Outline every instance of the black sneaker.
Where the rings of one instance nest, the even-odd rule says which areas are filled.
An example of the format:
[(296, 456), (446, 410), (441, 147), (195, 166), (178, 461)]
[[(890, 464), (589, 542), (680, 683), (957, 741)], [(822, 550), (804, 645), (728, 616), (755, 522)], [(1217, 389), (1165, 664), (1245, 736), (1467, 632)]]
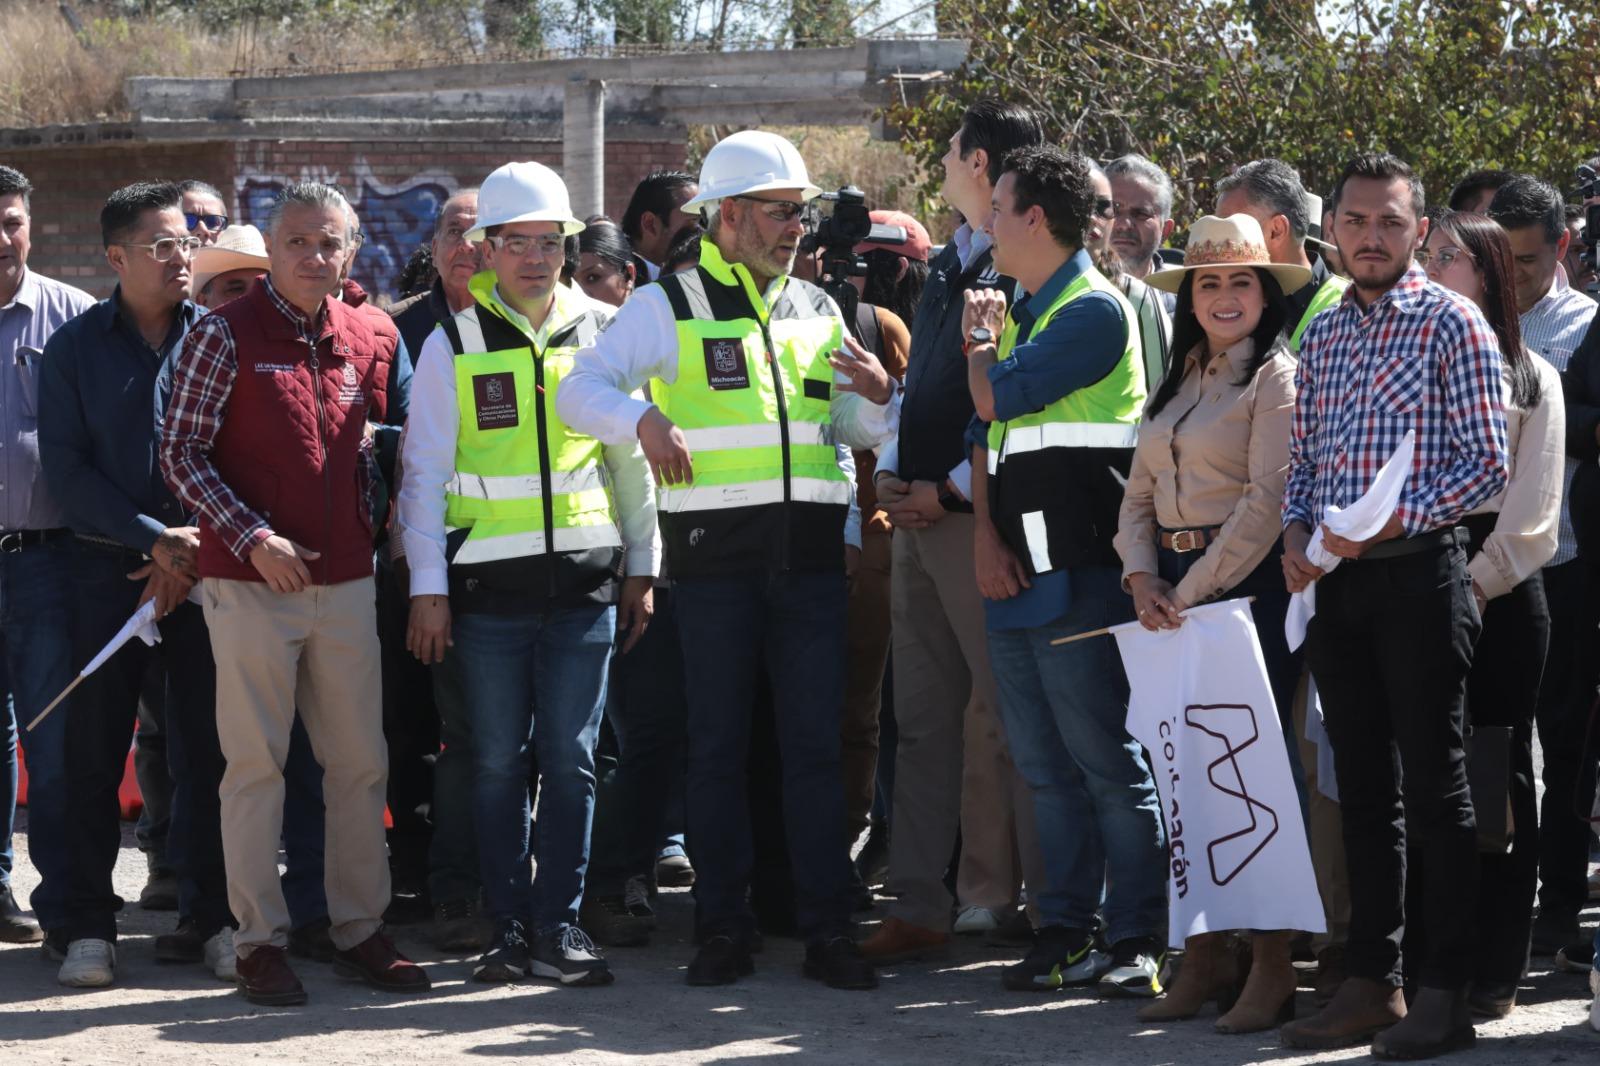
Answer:
[(1531, 935), (1530, 954), (1535, 957), (1553, 956), (1557, 951), (1579, 939), (1579, 927), (1576, 913), (1569, 917), (1562, 918), (1551, 915), (1541, 914), (1534, 919)]
[(206, 937), (202, 936), (192, 920), (185, 919), (180, 921), (173, 932), (156, 936), (154, 944), (154, 956), (159, 962), (192, 964), (204, 961)]
[(502, 923), (495, 935), (489, 949), (480, 959), (473, 969), (474, 979), (486, 982), (516, 981), (527, 977), (530, 971), (530, 951), (523, 923), (515, 919), (508, 919)]
[(803, 972), (806, 977), (821, 980), (830, 987), (847, 990), (866, 990), (876, 988), (879, 982), (875, 968), (863, 955), (853, 939), (845, 935), (836, 935), (807, 944)]
[(291, 930), (288, 939), (288, 952), (290, 956), (309, 959), (322, 963), (332, 963), (339, 952), (331, 938), (331, 924), (328, 918), (324, 917)]
[(712, 986), (734, 984), (737, 979), (755, 973), (749, 950), (743, 941), (722, 932), (708, 936), (688, 968), (686, 978), (690, 986)]
[(15, 943), (35, 943), (44, 939), (44, 933), (36, 920), (25, 914), (17, 902), (10, 884), (0, 884), (0, 942)]
[(1586, 975), (1593, 969), (1594, 955), (1594, 943), (1591, 938), (1582, 937), (1556, 952), (1554, 959), (1554, 968), (1564, 972)]
[(1096, 949), (1092, 935), (1085, 930), (1061, 926), (1047, 926), (1037, 931), (1034, 946), (1024, 959), (1002, 970), (1002, 983), (1007, 989), (1021, 991), (1054, 991), (1065, 987), (1092, 985), (1109, 966), (1109, 959)]
[(615, 980), (603, 954), (590, 937), (577, 925), (567, 925), (539, 935), (534, 943), (531, 956), (531, 972), (533, 976), (554, 979), (565, 985), (597, 986), (610, 984)]

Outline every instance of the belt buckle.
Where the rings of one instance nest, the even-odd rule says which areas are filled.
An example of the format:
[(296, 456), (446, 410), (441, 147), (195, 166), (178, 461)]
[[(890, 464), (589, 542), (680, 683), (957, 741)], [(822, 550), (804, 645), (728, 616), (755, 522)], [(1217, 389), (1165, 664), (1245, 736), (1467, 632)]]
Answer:
[(11, 532), (0, 535), (0, 553), (8, 554), (20, 552), (24, 546), (24, 538), (22, 532)]
[(1199, 530), (1181, 530), (1172, 534), (1172, 549), (1179, 554), (1196, 551), (1204, 547), (1203, 543), (1199, 541)]

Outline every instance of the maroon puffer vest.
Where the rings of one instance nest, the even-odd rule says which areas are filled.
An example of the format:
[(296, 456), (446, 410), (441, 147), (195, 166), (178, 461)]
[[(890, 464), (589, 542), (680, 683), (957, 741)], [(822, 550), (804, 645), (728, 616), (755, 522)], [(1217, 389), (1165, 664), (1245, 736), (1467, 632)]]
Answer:
[[(382, 422), (397, 336), (393, 323), (325, 298), (322, 330), (313, 348), (273, 302), (264, 285), (258, 284), (242, 297), (212, 312), (227, 319), (237, 348), (237, 372), (211, 458), (221, 476), (245, 504), (266, 519), (276, 533), (322, 555), (307, 564), (315, 584), (334, 584), (371, 576), (373, 569), (373, 533), (361, 453), (366, 422)], [(263, 580), (252, 564), (235, 559), (213, 529), (202, 518), (199, 569), (202, 576), (255, 581)]]

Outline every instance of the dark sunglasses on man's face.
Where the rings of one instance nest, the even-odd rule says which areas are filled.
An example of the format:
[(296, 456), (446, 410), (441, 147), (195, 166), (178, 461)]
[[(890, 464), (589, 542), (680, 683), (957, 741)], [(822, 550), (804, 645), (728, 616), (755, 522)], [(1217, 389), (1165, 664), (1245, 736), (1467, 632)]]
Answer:
[(208, 230), (218, 231), (227, 227), (230, 221), (228, 216), (223, 214), (199, 214), (185, 211), (184, 216), (188, 230), (193, 231), (203, 223)]

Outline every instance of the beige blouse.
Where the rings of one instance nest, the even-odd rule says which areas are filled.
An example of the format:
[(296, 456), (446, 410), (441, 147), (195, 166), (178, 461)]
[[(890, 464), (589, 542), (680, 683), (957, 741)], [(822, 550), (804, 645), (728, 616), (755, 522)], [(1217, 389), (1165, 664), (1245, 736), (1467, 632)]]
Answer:
[(1512, 406), (1508, 389), (1503, 389), (1503, 405), (1506, 417), (1508, 453), (1511, 457), (1508, 482), (1500, 494), (1471, 513), (1499, 513), (1493, 531), (1469, 564), (1469, 572), (1490, 600), (1506, 593), (1549, 561), (1556, 553), (1565, 464), (1565, 415), (1561, 381), (1555, 368), (1543, 358), (1530, 359), (1540, 374), (1541, 402), (1529, 411)]
[(1221, 528), (1174, 592), (1187, 606), (1214, 599), (1239, 583), (1265, 558), (1281, 533), (1281, 501), (1287, 472), (1296, 358), (1282, 342), (1248, 382), (1237, 383), (1254, 352), (1254, 340), (1247, 338), (1199, 367), (1200, 345), (1186, 355), (1179, 390), (1158, 414), (1147, 417), (1140, 429), (1113, 545), (1123, 561), (1124, 581), (1135, 572), (1157, 573), (1158, 529)]

